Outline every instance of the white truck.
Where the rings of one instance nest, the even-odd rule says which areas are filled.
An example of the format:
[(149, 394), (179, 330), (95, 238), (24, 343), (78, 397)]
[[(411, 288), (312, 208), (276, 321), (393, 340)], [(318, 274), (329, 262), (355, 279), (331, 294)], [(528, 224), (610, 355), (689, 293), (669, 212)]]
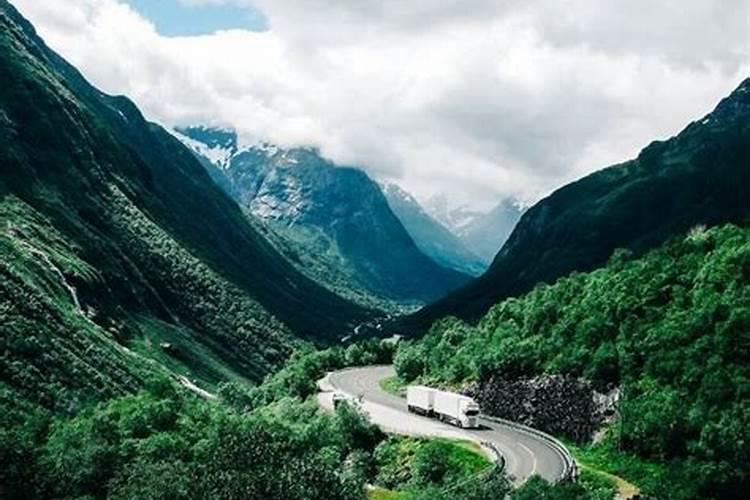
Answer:
[(471, 398), (463, 395), (423, 386), (408, 386), (407, 391), (407, 403), (408, 411), (435, 418), (463, 428), (478, 428), (479, 405)]
[(425, 386), (407, 386), (407, 403), (408, 411), (411, 412), (427, 416), (433, 416), (434, 400), (435, 389)]

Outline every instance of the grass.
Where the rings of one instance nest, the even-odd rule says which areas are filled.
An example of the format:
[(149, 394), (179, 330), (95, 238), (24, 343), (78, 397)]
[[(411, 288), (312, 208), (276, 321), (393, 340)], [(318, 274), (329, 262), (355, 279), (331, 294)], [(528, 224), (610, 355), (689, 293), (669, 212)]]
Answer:
[(593, 498), (615, 498), (616, 493), (618, 499), (628, 499), (632, 498), (639, 493), (638, 488), (619, 477), (581, 465), (578, 482), (589, 494), (600, 493)]
[(373, 487), (368, 489), (367, 494), (367, 500), (406, 500), (409, 495), (405, 492), (390, 490), (384, 488), (378, 487)]
[[(197, 339), (194, 332), (186, 328), (182, 328), (147, 317), (138, 316), (135, 321), (142, 335), (132, 340), (129, 346), (135, 351), (160, 363), (174, 372), (200, 381), (202, 385), (212, 388), (219, 382), (228, 380), (243, 384), (255, 385), (252, 382), (230, 368), (228, 364), (219, 357), (221, 350), (220, 346), (212, 345), (211, 338)], [(160, 346), (164, 343), (170, 345), (171, 351), (166, 351)]]
[(659, 484), (666, 474), (666, 466), (620, 451), (616, 447), (612, 437), (608, 436), (600, 442), (595, 444), (578, 445), (571, 442), (565, 442), (566, 446), (574, 456), (583, 471), (613, 481), (621, 498), (629, 498), (643, 490), (647, 492), (657, 491)]
[(381, 389), (390, 394), (400, 397), (406, 397), (406, 389), (409, 384), (398, 376), (391, 377), (385, 378), (379, 381), (379, 385)]

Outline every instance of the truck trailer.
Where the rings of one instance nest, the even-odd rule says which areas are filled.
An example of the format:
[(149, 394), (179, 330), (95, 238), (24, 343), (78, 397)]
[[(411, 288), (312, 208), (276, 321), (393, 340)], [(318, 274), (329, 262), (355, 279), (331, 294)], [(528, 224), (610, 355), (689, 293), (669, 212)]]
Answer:
[(427, 416), (433, 416), (434, 399), (435, 389), (425, 386), (407, 386), (407, 401), (408, 411), (411, 412)]
[(408, 386), (407, 391), (407, 403), (408, 411), (437, 419), (464, 428), (478, 428), (479, 405), (471, 398), (463, 395), (423, 386)]

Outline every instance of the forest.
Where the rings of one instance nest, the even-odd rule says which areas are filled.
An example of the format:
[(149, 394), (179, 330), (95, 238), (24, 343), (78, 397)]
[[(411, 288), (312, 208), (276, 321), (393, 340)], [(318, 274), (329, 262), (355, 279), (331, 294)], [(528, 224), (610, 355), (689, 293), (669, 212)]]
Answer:
[(447, 500), (451, 499), (490, 500), (508, 493), (515, 500), (534, 498), (600, 500), (613, 498), (610, 486), (588, 480), (552, 485), (536, 477), (514, 491), (501, 466), (493, 465), (469, 443), (389, 436), (370, 423), (355, 405), (341, 404), (333, 414), (321, 410), (314, 398), (315, 380), (328, 370), (358, 365), (389, 362), (394, 350), (390, 343), (370, 340), (354, 345), (317, 350), (311, 347), (296, 351), (286, 366), (255, 387), (237, 382), (220, 383), (216, 399), (202, 399), (168, 378), (156, 376), (147, 380), (141, 391), (91, 404), (69, 416), (28, 402), (7, 385), (0, 385), (0, 479), (6, 499), (53, 498), (105, 498), (132, 499), (153, 498), (294, 499)]
[(732, 225), (707, 229), (701, 226), (638, 259), (623, 251), (616, 252), (605, 267), (589, 273), (575, 273), (550, 285), (540, 285), (523, 297), (508, 299), (494, 306), (475, 326), (450, 317), (437, 323), (423, 339), (401, 346), (395, 356), (396, 371), (403, 380), (458, 386), (496, 374), (509, 378), (545, 373), (584, 377), (603, 387), (617, 385), (621, 393), (616, 420), (610, 427), (607, 437), (614, 457), (627, 455), (663, 466), (655, 468), (649, 493), (668, 498), (743, 498), (749, 484), (750, 456), (750, 259), (750, 230)]

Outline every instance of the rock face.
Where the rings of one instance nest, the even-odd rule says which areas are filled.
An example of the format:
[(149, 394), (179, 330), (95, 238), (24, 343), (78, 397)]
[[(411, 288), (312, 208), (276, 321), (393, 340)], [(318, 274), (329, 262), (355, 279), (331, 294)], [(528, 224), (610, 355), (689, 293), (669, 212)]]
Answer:
[(348, 297), (362, 291), (395, 303), (413, 306), (436, 300), (469, 281), (470, 276), (440, 264), (421, 251), (401, 222), (393, 212), (379, 186), (360, 169), (336, 165), (322, 157), (314, 148), (301, 147), (285, 149), (266, 144), (243, 148), (237, 148), (236, 137), (230, 132), (199, 127), (178, 129), (175, 134), (195, 152), (209, 172), (219, 185), (288, 247), (295, 248), (289, 260), (315, 280)]
[(590, 382), (580, 379), (558, 375), (544, 375), (531, 378), (505, 379), (500, 374), (495, 374), (482, 381), (468, 387), (465, 392), (476, 399), (484, 413), (530, 426), (548, 433), (559, 436), (564, 436), (579, 442), (589, 441), (599, 427), (614, 414), (617, 392), (616, 388), (605, 395), (596, 391)]

